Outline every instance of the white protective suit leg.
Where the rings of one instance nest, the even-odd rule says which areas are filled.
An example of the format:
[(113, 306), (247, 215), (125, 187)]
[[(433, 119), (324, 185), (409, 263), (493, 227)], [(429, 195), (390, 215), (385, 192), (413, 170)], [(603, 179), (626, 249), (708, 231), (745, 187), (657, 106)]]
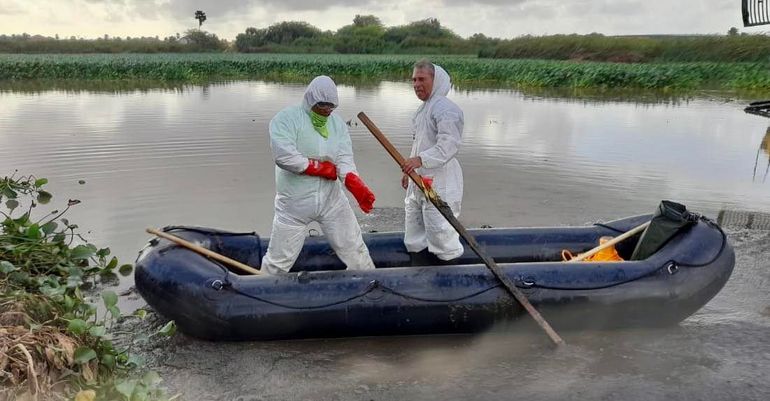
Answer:
[(337, 255), (349, 270), (366, 270), (375, 268), (367, 248), (363, 240), (361, 230), (348, 200), (341, 191), (336, 191), (332, 193), (318, 221), (324, 234)]
[(405, 200), (405, 222), (404, 243), (408, 252), (419, 252), (428, 247), (423, 216), (422, 208), (419, 201), (413, 196), (408, 196)]
[[(440, 259), (446, 261), (454, 259), (464, 254), (464, 248), (461, 243), (457, 232), (440, 212), (424, 197), (407, 197), (405, 210), (406, 214), (405, 221), (406, 228), (404, 242), (408, 252), (419, 252), (427, 247), (429, 252), (435, 255)], [(461, 202), (453, 202), (449, 204), (455, 217), (459, 217)]]
[(288, 273), (298, 257), (305, 240), (307, 224), (289, 217), (283, 217), (276, 213), (273, 223), (270, 240), (267, 251), (261, 262), (261, 271), (270, 274), (275, 274)]

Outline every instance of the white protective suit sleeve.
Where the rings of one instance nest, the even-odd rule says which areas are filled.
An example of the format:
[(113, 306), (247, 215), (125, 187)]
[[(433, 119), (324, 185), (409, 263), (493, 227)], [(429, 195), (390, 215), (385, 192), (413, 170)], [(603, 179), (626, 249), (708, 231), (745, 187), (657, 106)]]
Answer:
[(442, 166), (454, 158), (459, 149), (463, 127), (463, 118), (457, 113), (450, 110), (443, 110), (437, 117), (437, 131), (436, 138), (437, 142), (434, 146), (419, 153), (423, 167), (430, 169)]
[(337, 170), (339, 178), (341, 179), (343, 183), (348, 173), (352, 172), (357, 174), (356, 166), (355, 166), (351, 139), (347, 130), (347, 126), (344, 127), (346, 133), (345, 138), (340, 144), (337, 155)]
[(303, 173), (308, 168), (309, 159), (300, 153), (296, 146), (296, 134), (297, 130), (294, 122), (289, 119), (285, 118), (280, 113), (270, 121), (270, 143), (275, 163), (279, 167), (290, 172), (297, 174)]

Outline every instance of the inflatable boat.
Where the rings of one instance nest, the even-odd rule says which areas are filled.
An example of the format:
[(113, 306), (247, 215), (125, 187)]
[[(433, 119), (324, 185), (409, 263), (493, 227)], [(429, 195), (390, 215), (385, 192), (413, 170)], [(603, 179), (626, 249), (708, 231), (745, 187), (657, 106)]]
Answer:
[[(322, 236), (308, 237), (298, 259), (290, 273), (279, 275), (247, 275), (231, 270), (228, 266), (162, 238), (153, 238), (139, 254), (135, 270), (135, 287), (152, 308), (175, 323), (181, 332), (197, 338), (220, 341), (442, 333), (468, 333), (492, 330), (509, 330), (527, 325), (511, 324), (519, 319), (531, 321), (524, 310), (467, 245), (465, 254), (448, 264), (426, 252), (411, 254), (405, 250), (401, 231), (363, 234), (377, 269), (365, 271), (347, 270)], [(676, 233), (661, 248), (642, 260), (628, 260), (641, 236), (637, 235), (616, 245), (617, 252), (626, 262), (564, 262), (561, 251), (583, 252), (594, 247), (602, 236), (618, 236), (651, 219), (649, 214), (586, 226), (567, 227), (480, 229), (468, 231), (556, 330), (673, 325), (693, 314), (719, 292), (731, 274), (735, 259), (733, 250), (719, 225), (703, 217)], [(254, 233), (235, 233), (214, 229), (176, 226), (163, 228), (165, 232), (258, 269), (269, 240)]]

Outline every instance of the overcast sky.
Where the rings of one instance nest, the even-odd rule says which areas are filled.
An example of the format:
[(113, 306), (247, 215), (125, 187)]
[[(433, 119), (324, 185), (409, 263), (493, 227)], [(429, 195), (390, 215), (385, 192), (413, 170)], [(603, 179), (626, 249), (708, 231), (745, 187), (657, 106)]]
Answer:
[(203, 10), (208, 16), (202, 28), (230, 41), (250, 26), (261, 28), (280, 21), (301, 20), (325, 30), (335, 30), (350, 23), (356, 14), (372, 14), (379, 17), (386, 26), (393, 26), (431, 17), (438, 18), (443, 25), (464, 37), (479, 33), (494, 37), (509, 38), (527, 34), (536, 35), (564, 33), (585, 33), (597, 32), (609, 35), (630, 34), (725, 34), (730, 27), (736, 27), (743, 32), (770, 32), (770, 25), (750, 28), (742, 28), (741, 0), (700, 0), (696, 1), (646, 0), (328, 0), (0, 0), (0, 34), (17, 34), (22, 33), (92, 38), (107, 34), (111, 36), (169, 36), (198, 26), (193, 16), (196, 10)]

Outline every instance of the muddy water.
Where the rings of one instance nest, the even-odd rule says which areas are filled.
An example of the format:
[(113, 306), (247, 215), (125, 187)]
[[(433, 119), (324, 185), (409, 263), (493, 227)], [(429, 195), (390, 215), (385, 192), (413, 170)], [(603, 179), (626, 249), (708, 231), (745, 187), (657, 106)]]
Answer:
[[(715, 95), (685, 99), (648, 97), (643, 94), (624, 94), (625, 100), (550, 98), (506, 90), (456, 90), (451, 96), (465, 111), (466, 127), (460, 156), (466, 183), (461, 221), (471, 227), (577, 224), (653, 211), (660, 199), (674, 199), (708, 215), (723, 209), (770, 211), (770, 181), (766, 175), (770, 156), (767, 134), (769, 120), (742, 112), (745, 102)], [(266, 126), (277, 110), (301, 100), (303, 85), (259, 82), (237, 82), (216, 85), (134, 90), (45, 90), (40, 88), (0, 91), (0, 174), (21, 173), (47, 177), (60, 203), (75, 197), (84, 203), (73, 211), (69, 219), (92, 231), (92, 239), (112, 247), (117, 254), (130, 261), (145, 241), (144, 227), (174, 224), (195, 224), (268, 234), (273, 213), (274, 177)], [(358, 170), (377, 195), (377, 208), (400, 208), (403, 204), (399, 170), (380, 146), (353, 116), (364, 110), (404, 154), (411, 144), (410, 115), (419, 104), (407, 83), (385, 82), (367, 86), (340, 86), (341, 107), (335, 112), (350, 122)]]
[[(530, 328), (519, 333), (472, 336), (376, 338), (228, 344), (203, 343), (180, 336), (144, 351), (163, 374), (171, 392), (182, 392), (186, 399), (237, 400), (280, 400), (513, 399), (769, 399), (770, 346), (766, 342), (770, 319), (769, 273), (770, 237), (766, 231), (729, 231), (738, 258), (734, 275), (717, 298), (681, 325), (670, 330), (566, 333), (567, 350), (551, 351), (545, 336)], [(130, 261), (147, 239), (144, 227), (183, 224), (211, 226), (237, 231), (270, 232), (274, 187), (266, 127), (274, 112), (301, 99), (302, 85), (259, 82), (238, 82), (216, 85), (134, 90), (5, 90), (0, 93), (0, 175), (18, 171), (49, 178), (56, 208), (71, 197), (84, 201), (69, 216), (99, 245), (109, 246), (123, 261)], [(466, 180), (462, 220), (467, 227), (579, 224), (652, 211), (661, 199), (674, 199), (712, 217), (721, 209), (770, 210), (768, 120), (742, 113), (746, 101), (731, 101), (729, 96), (711, 94), (684, 100), (626, 96), (619, 100), (554, 98), (504, 90), (458, 90), (450, 96), (466, 111), (466, 133), (460, 157)], [(398, 184), (400, 175), (390, 159), (353, 116), (363, 109), (404, 153), (412, 140), (407, 121), (418, 103), (405, 83), (386, 82), (368, 86), (340, 86), (340, 115), (350, 121), (358, 169), (377, 195), (377, 214), (359, 217), (367, 229), (400, 229), (402, 193)], [(142, 300), (130, 295), (121, 299), (124, 311), (142, 305)], [(132, 287), (130, 276), (121, 283), (122, 290)]]

